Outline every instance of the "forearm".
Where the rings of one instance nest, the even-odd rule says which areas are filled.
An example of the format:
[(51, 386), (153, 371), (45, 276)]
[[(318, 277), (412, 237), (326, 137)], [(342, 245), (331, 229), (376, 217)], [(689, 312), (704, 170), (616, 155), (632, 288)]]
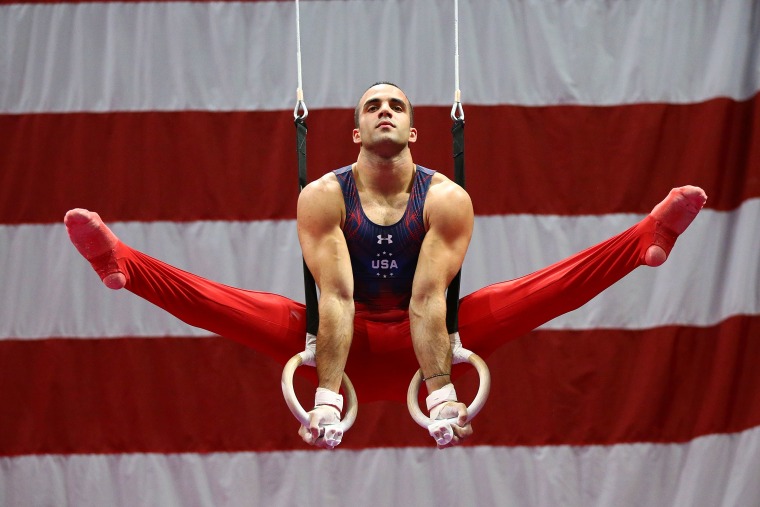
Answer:
[(413, 297), (409, 307), (411, 334), (414, 350), (424, 378), (433, 377), (426, 381), (426, 386), (429, 393), (438, 389), (449, 383), (451, 379), (449, 375), (432, 376), (438, 374), (449, 374), (451, 370), (451, 348), (445, 322), (446, 314), (446, 306), (444, 294)]
[(352, 299), (322, 295), (319, 302), (319, 311), (320, 321), (316, 343), (316, 366), (319, 382), (319, 386), (337, 392), (339, 391), (350, 348), (353, 332), (354, 304)]

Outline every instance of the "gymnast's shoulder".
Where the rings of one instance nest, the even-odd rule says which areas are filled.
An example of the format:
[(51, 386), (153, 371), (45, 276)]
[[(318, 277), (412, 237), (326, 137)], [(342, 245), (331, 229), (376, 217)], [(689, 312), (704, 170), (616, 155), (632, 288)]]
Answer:
[(297, 209), (297, 217), (299, 221), (306, 219), (320, 217), (320, 219), (331, 219), (336, 218), (341, 221), (345, 212), (345, 208), (342, 191), (339, 183), (334, 173), (330, 172), (310, 183), (303, 188), (299, 195)]
[(431, 181), (426, 200), (426, 212), (439, 208), (451, 210), (466, 211), (472, 212), (472, 202), (470, 197), (464, 188), (447, 177), (440, 172), (436, 172)]

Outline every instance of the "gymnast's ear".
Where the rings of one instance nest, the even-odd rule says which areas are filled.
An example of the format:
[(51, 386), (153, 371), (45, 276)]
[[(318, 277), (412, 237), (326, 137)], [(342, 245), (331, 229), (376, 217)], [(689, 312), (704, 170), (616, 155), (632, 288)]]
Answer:
[(354, 128), (352, 132), (352, 136), (354, 144), (361, 144), (361, 136), (360, 132), (358, 128)]
[(407, 142), (412, 143), (416, 142), (417, 138), (417, 129), (413, 127), (411, 127), (410, 130), (409, 141)]

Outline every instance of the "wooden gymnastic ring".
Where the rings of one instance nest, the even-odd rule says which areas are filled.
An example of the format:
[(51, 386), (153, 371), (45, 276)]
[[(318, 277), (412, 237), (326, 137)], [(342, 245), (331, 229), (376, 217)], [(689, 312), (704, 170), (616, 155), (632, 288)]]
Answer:
[[(468, 415), (467, 420), (469, 422), (481, 411), (487, 399), (490, 389), (491, 379), (489, 370), (485, 361), (476, 354), (471, 353), (466, 360), (477, 370), (479, 377), (479, 387), (476, 395), (473, 401), (467, 408)], [(424, 428), (428, 428), (435, 421), (424, 414), (419, 406), (418, 400), (419, 390), (422, 383), (423, 374), (420, 368), (412, 379), (409, 386), (407, 396), (407, 403), (408, 409), (414, 421)]]
[[(281, 381), (282, 392), (286, 403), (291, 412), (299, 422), (305, 427), (309, 427), (309, 416), (306, 410), (301, 405), (296, 396), (293, 385), (293, 380), (296, 369), (304, 363), (301, 354), (295, 354), (286, 364), (283, 370)], [(353, 386), (348, 376), (344, 373), (342, 379), (342, 386), (346, 401), (346, 406), (345, 415), (339, 423), (325, 426), (324, 434), (328, 428), (332, 428), (344, 434), (354, 424), (358, 410), (358, 406), (357, 397)]]

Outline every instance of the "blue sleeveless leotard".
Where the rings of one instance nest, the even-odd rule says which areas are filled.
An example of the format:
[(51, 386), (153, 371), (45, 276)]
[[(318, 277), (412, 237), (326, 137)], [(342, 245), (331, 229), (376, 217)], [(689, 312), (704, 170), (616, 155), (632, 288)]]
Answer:
[(369, 310), (408, 309), (413, 279), (423, 239), (426, 233), (423, 212), (426, 195), (435, 171), (420, 166), (416, 167), (410, 198), (402, 218), (396, 224), (385, 226), (376, 224), (367, 218), (362, 208), (350, 165), (334, 171), (343, 192), (346, 210), (346, 217), (343, 229), (350, 255), (354, 280), (354, 301)]

